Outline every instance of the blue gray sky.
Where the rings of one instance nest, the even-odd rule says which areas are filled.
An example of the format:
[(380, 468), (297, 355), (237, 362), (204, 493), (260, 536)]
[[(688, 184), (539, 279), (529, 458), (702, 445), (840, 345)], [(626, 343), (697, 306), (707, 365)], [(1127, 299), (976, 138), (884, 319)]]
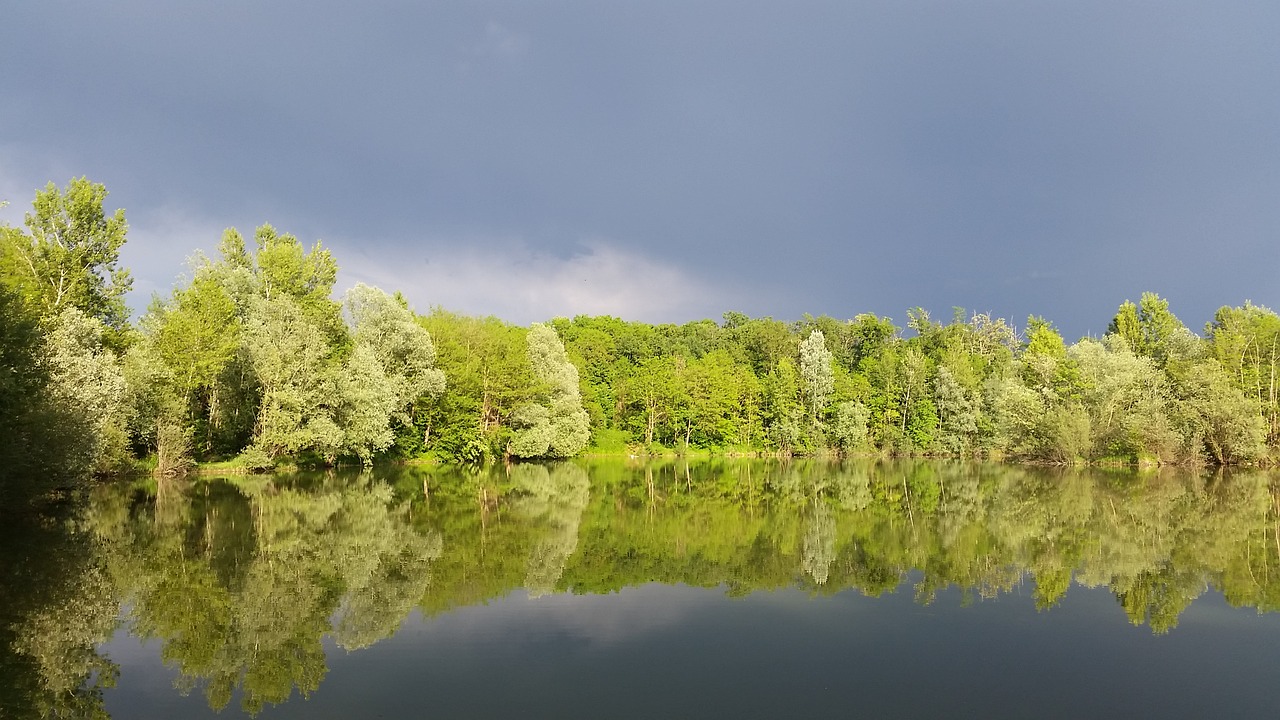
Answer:
[(173, 287), (193, 251), (213, 248), (227, 225), (249, 233), (262, 222), (332, 248), (342, 268), (341, 287), (363, 281), (404, 292), (421, 312), (433, 305), (525, 323), (558, 315), (609, 314), (655, 322), (684, 322), (733, 310), (791, 320), (807, 312), (844, 318), (870, 311), (902, 321), (917, 304), (946, 320), (954, 305), (1022, 321), (1033, 313), (1053, 320), (1069, 338), (1101, 333), (1120, 302), (1153, 289), (1196, 331), (1224, 304), (1280, 304), (1280, 4), (1273, 2), (987, 2), (710, 2), (308, 2), (274, 1), (73, 3), (47, 0), (5, 8), (0, 57), (0, 159), (0, 220), (18, 224), (37, 187), (82, 175), (108, 186), (110, 207), (125, 207), (132, 231), (123, 259), (135, 271), (134, 307)]

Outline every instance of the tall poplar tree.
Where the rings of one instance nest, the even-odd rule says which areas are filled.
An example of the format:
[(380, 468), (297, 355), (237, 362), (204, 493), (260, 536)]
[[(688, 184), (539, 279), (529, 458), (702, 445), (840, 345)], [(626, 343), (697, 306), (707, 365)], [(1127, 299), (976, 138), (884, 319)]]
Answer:
[(813, 426), (817, 429), (821, 424), (821, 419), (835, 385), (832, 367), (832, 354), (826, 347), (824, 333), (820, 330), (814, 330), (800, 346), (799, 353), (801, 374), (804, 382), (804, 396)]

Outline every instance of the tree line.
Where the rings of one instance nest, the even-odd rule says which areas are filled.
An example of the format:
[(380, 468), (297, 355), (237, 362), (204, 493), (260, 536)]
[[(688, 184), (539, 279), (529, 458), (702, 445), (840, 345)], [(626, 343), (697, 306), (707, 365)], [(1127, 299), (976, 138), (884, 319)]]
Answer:
[(1120, 305), (1105, 335), (1068, 344), (1050, 322), (1033, 316), (1020, 331), (1007, 320), (959, 311), (945, 324), (918, 308), (908, 311), (905, 329), (869, 312), (846, 319), (806, 316), (795, 323), (728, 312), (721, 320), (659, 325), (585, 315), (519, 327), (496, 318), (461, 315), (437, 308), (418, 315), (399, 294), (359, 284), (335, 300), (336, 260), (320, 243), (310, 246), (265, 224), (248, 241), (234, 228), (226, 231), (214, 257), (196, 257), (189, 276), (132, 323), (123, 299), (132, 281), (118, 259), (128, 231), (123, 211), (105, 212), (106, 188), (82, 178), (38, 191), (22, 227), (0, 227), (0, 363), (1, 461), (11, 466), (32, 465), (46, 485), (80, 467), (114, 473), (150, 457), (161, 471), (180, 471), (194, 462), (229, 461), (251, 468), (427, 457), (449, 462), (571, 457), (584, 451), (641, 453), (665, 450), (797, 455), (830, 453), (978, 457), (1038, 462), (1197, 463), (1272, 462), (1280, 439), (1277, 363), (1280, 316), (1252, 303), (1219, 309), (1201, 336), (1189, 330), (1152, 292)]

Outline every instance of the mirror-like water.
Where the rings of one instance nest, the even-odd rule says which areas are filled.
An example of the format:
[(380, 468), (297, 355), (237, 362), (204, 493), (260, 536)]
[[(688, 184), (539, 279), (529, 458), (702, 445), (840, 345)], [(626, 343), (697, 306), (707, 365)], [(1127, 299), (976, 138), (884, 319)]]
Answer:
[(1259, 472), (1224, 474), (1043, 469), (937, 462), (853, 463), (735, 461), (637, 463), (606, 460), (477, 471), (401, 467), (363, 475), (339, 473), (149, 481), (99, 487), (87, 508), (64, 519), (3, 529), (5, 665), (0, 668), (5, 717), (92, 715), (116, 717), (512, 717), (781, 717), (805, 714), (882, 717), (1280, 716), (1280, 615), (1270, 614), (1280, 597), (1280, 476)]

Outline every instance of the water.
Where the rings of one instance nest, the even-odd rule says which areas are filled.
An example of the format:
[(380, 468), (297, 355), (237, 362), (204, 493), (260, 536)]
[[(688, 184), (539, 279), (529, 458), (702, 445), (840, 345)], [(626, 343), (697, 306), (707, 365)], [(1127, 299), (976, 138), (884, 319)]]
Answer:
[(48, 571), (51, 588), (38, 600), (12, 603), (18, 660), (7, 669), (9, 707), (37, 708), (49, 689), (80, 681), (81, 713), (100, 710), (112, 717), (718, 717), (1252, 717), (1280, 717), (1280, 615), (1271, 614), (1280, 595), (1276, 475), (1046, 470), (954, 463), (853, 463), (730, 461), (646, 464), (603, 461), (471, 471), (410, 468), (376, 472), (149, 482), (101, 487), (61, 547), (46, 540), (14, 548), (9, 557), (38, 548), (68, 559)]

